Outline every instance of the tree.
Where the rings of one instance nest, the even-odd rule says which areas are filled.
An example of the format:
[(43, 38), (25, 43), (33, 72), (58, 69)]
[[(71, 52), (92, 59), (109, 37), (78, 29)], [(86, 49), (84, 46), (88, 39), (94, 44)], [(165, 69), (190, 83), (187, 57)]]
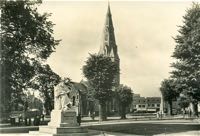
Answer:
[(187, 96), (183, 95), (182, 95), (177, 99), (178, 103), (178, 104), (184, 111), (185, 113), (185, 109), (189, 106), (190, 102), (189, 98)]
[(160, 89), (162, 95), (164, 100), (165, 101), (167, 102), (169, 107), (168, 110), (168, 114), (171, 115), (172, 115), (172, 104), (173, 100), (175, 100), (177, 96), (177, 93), (175, 89), (175, 85), (173, 80), (171, 79), (164, 79), (166, 80), (162, 81)]
[(193, 105), (194, 108), (192, 113), (197, 115), (197, 104), (200, 99), (200, 47), (200, 5), (197, 3), (193, 3), (192, 8), (188, 9), (185, 16), (183, 18), (183, 25), (179, 27), (179, 34), (174, 38), (176, 43), (176, 46), (172, 56), (173, 57), (177, 60), (176, 62), (171, 65), (174, 69), (172, 72), (172, 77), (176, 79), (181, 81), (181, 84), (178, 85), (182, 87), (182, 93), (186, 94), (186, 95), (190, 100), (190, 101)]
[(90, 56), (83, 67), (83, 73), (86, 78), (87, 78), (91, 85), (94, 89), (95, 90), (94, 94), (95, 100), (96, 98), (99, 102), (99, 112), (100, 120), (106, 120), (107, 115), (106, 110), (106, 103), (112, 96), (112, 88), (114, 84), (114, 79), (116, 74), (119, 70), (116, 63), (111, 60), (111, 58), (103, 55), (99, 55), (93, 54), (95, 55), (90, 55)]
[(130, 107), (128, 106), (132, 103), (133, 97), (133, 96), (131, 88), (128, 87), (123, 85), (120, 85), (117, 89), (117, 98), (119, 101), (119, 107), (120, 111), (121, 119), (126, 119), (126, 115), (127, 107)]
[(90, 116), (93, 115), (93, 114), (95, 110), (95, 101), (96, 101), (94, 96), (95, 94), (95, 93), (94, 89), (89, 82), (88, 80), (87, 84), (87, 88), (86, 99), (85, 99), (87, 102), (87, 109), (86, 109), (89, 114), (90, 112)]
[[(32, 1), (28, 0), (24, 0), (8, 1), (4, 0), (1, 4), (1, 29), (0, 33), (1, 37), (1, 54), (0, 59), (1, 73), (0, 80), (3, 85), (1, 88), (1, 104), (10, 108), (14, 104), (23, 103), (22, 96), (24, 91), (31, 86), (28, 85), (32, 80), (36, 73), (38, 64), (42, 64), (50, 55), (54, 50), (57, 45), (58, 45), (59, 41), (54, 39), (53, 35), (53, 23), (47, 19), (51, 14), (43, 13), (45, 14), (39, 14), (37, 10), (37, 6), (42, 2), (39, 0)], [(17, 110), (17, 105), (14, 109)], [(8, 104), (9, 101), (10, 106)]]
[(30, 86), (34, 89), (39, 91), (40, 92), (40, 96), (43, 98), (44, 102), (44, 107), (46, 111), (46, 114), (49, 115), (53, 108), (54, 104), (54, 88), (61, 80), (60, 76), (53, 72), (50, 67), (49, 65), (40, 65), (37, 70), (36, 72), (36, 76), (34, 76), (33, 81), (32, 81)]
[(30, 109), (38, 109), (41, 113), (43, 109), (43, 104), (42, 100), (36, 97), (35, 97), (34, 93), (35, 95), (34, 91), (31, 95), (31, 92), (27, 92), (25, 99), (26, 99), (24, 102), (24, 106), (23, 104), (24, 108), (24, 111), (26, 111)]

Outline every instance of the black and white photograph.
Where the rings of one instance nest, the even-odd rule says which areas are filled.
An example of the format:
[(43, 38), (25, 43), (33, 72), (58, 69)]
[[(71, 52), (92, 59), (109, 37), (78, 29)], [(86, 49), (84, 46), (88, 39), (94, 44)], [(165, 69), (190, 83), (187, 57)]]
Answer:
[(7, 136), (200, 136), (200, 12), (200, 0), (191, 0), (0, 0), (0, 136)]

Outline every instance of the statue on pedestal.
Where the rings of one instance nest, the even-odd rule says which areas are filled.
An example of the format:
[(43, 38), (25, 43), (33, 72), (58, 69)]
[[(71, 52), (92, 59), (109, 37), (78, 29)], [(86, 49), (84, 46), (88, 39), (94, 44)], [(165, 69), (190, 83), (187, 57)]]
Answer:
[(72, 84), (70, 83), (69, 79), (65, 79), (55, 87), (54, 92), (54, 109), (56, 110), (60, 110), (65, 111), (74, 109), (78, 108), (78, 100), (76, 100), (78, 95), (79, 95), (78, 92), (75, 91)]
[(65, 79), (59, 83), (54, 89), (54, 110), (51, 111), (51, 119), (47, 126), (40, 126), (39, 129), (39, 134), (43, 135), (46, 134), (54, 136), (74, 135), (79, 136), (86, 136), (88, 135), (88, 131), (80, 126), (80, 120), (77, 120), (79, 99), (79, 92), (74, 85), (69, 79)]

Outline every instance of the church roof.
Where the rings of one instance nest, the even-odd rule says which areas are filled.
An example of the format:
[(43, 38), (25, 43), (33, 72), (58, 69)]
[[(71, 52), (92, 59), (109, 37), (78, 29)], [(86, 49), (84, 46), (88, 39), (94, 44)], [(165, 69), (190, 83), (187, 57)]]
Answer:
[(82, 83), (72, 82), (72, 84), (73, 88), (77, 91), (80, 91), (80, 93), (87, 93), (87, 86), (86, 85)]

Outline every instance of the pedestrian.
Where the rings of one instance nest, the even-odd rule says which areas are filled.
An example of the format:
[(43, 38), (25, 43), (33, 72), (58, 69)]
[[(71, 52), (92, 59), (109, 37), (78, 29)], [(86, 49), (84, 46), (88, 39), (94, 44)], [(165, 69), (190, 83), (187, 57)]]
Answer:
[(81, 114), (79, 113), (77, 117), (77, 122), (79, 125), (80, 127), (81, 123)]
[(38, 117), (34, 116), (33, 123), (34, 127), (35, 126), (37, 125), (37, 118)]
[(25, 115), (24, 121), (25, 119), (25, 126), (29, 125), (28, 124), (27, 121), (27, 117)]
[(44, 121), (44, 114), (42, 114), (41, 116), (43, 123)]
[(161, 118), (160, 117), (159, 112), (157, 112), (156, 115), (157, 115), (157, 119)]
[(39, 126), (40, 124), (40, 116), (38, 114), (36, 117), (36, 125)]
[(95, 118), (95, 112), (93, 112), (91, 116), (92, 120), (96, 119)]
[(161, 112), (163, 111), (158, 112), (160, 113), (160, 119), (162, 120), (163, 113)]
[(189, 108), (189, 118), (191, 118), (191, 110)]
[(30, 126), (31, 124), (31, 117), (29, 117), (28, 125)]
[(183, 109), (183, 118), (185, 118), (186, 111), (187, 110)]

